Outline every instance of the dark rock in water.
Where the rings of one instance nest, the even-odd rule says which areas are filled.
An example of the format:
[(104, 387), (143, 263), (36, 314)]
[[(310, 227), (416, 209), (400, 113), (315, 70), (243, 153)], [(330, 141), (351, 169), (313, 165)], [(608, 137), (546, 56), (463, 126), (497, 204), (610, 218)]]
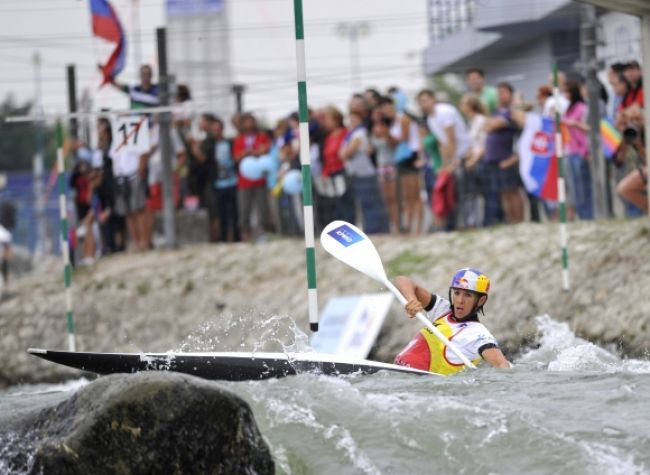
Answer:
[(21, 447), (2, 449), (5, 454), (13, 454), (8, 469), (19, 473), (42, 474), (274, 474), (274, 464), (270, 451), (259, 432), (248, 404), (235, 395), (222, 389), (218, 384), (185, 375), (160, 372), (148, 372), (131, 375), (115, 375), (103, 377), (82, 389), (58, 406), (40, 411), (26, 419), (22, 428), (3, 440), (11, 445), (21, 439)]

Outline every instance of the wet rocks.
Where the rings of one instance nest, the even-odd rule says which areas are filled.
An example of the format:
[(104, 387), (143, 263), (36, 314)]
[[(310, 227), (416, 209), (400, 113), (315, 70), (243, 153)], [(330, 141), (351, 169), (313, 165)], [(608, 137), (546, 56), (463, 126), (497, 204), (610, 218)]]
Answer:
[(274, 474), (274, 463), (268, 447), (259, 432), (248, 404), (215, 383), (184, 375), (160, 372), (149, 372), (130, 375), (114, 375), (100, 378), (82, 389), (59, 405), (28, 416), (18, 426), (15, 422), (10, 434), (0, 434), (5, 443), (4, 455), (11, 460), (6, 468), (19, 473), (74, 474)]

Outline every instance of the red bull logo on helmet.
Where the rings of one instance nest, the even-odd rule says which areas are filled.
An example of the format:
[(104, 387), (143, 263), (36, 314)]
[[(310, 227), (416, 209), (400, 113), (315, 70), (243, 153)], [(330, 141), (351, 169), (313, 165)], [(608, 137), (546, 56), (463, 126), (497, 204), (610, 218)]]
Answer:
[(458, 271), (452, 278), (451, 287), (464, 289), (487, 294), (489, 290), (490, 284), (489, 278), (479, 270), (466, 268)]

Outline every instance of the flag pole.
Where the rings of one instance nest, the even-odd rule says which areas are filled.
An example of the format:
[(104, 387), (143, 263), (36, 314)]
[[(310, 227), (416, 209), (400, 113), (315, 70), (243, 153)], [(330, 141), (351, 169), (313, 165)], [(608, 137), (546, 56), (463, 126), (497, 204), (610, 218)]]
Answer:
[(63, 147), (63, 129), (59, 118), (56, 123), (57, 157), (59, 196), (60, 220), (61, 242), (61, 247), (64, 269), (64, 285), (65, 289), (64, 294), (67, 324), (68, 342), (69, 351), (76, 351), (75, 338), (75, 329), (73, 313), (71, 281), (72, 281), (72, 272), (70, 260), (70, 251), (68, 237), (67, 203), (66, 196), (65, 174)]
[(560, 106), (559, 102), (560, 94), (558, 82), (558, 68), (556, 62), (553, 67), (553, 91), (555, 106), (555, 148), (558, 171), (558, 197), (560, 220), (559, 228), (560, 232), (560, 238), (562, 269), (562, 286), (563, 290), (568, 291), (570, 287), (568, 255), (568, 236), (567, 223), (566, 200), (566, 193), (564, 171), (563, 143), (561, 130), (560, 111)]
[(294, 0), (294, 16), (296, 47), (297, 83), (299, 110), (299, 138), (303, 188), (302, 192), (303, 196), (304, 227), (308, 292), (308, 308), (310, 328), (313, 332), (318, 331), (318, 311), (315, 256), (314, 235), (313, 201), (312, 190), (310, 149), (308, 113), (305, 52), (304, 41), (303, 6), (302, 0)]

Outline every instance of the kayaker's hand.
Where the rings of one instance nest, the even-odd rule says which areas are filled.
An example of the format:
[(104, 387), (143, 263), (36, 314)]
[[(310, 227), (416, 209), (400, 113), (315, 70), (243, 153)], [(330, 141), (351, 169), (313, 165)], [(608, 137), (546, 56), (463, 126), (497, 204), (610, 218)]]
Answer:
[(413, 318), (417, 313), (424, 310), (422, 305), (420, 301), (414, 298), (408, 301), (405, 307), (409, 318)]

